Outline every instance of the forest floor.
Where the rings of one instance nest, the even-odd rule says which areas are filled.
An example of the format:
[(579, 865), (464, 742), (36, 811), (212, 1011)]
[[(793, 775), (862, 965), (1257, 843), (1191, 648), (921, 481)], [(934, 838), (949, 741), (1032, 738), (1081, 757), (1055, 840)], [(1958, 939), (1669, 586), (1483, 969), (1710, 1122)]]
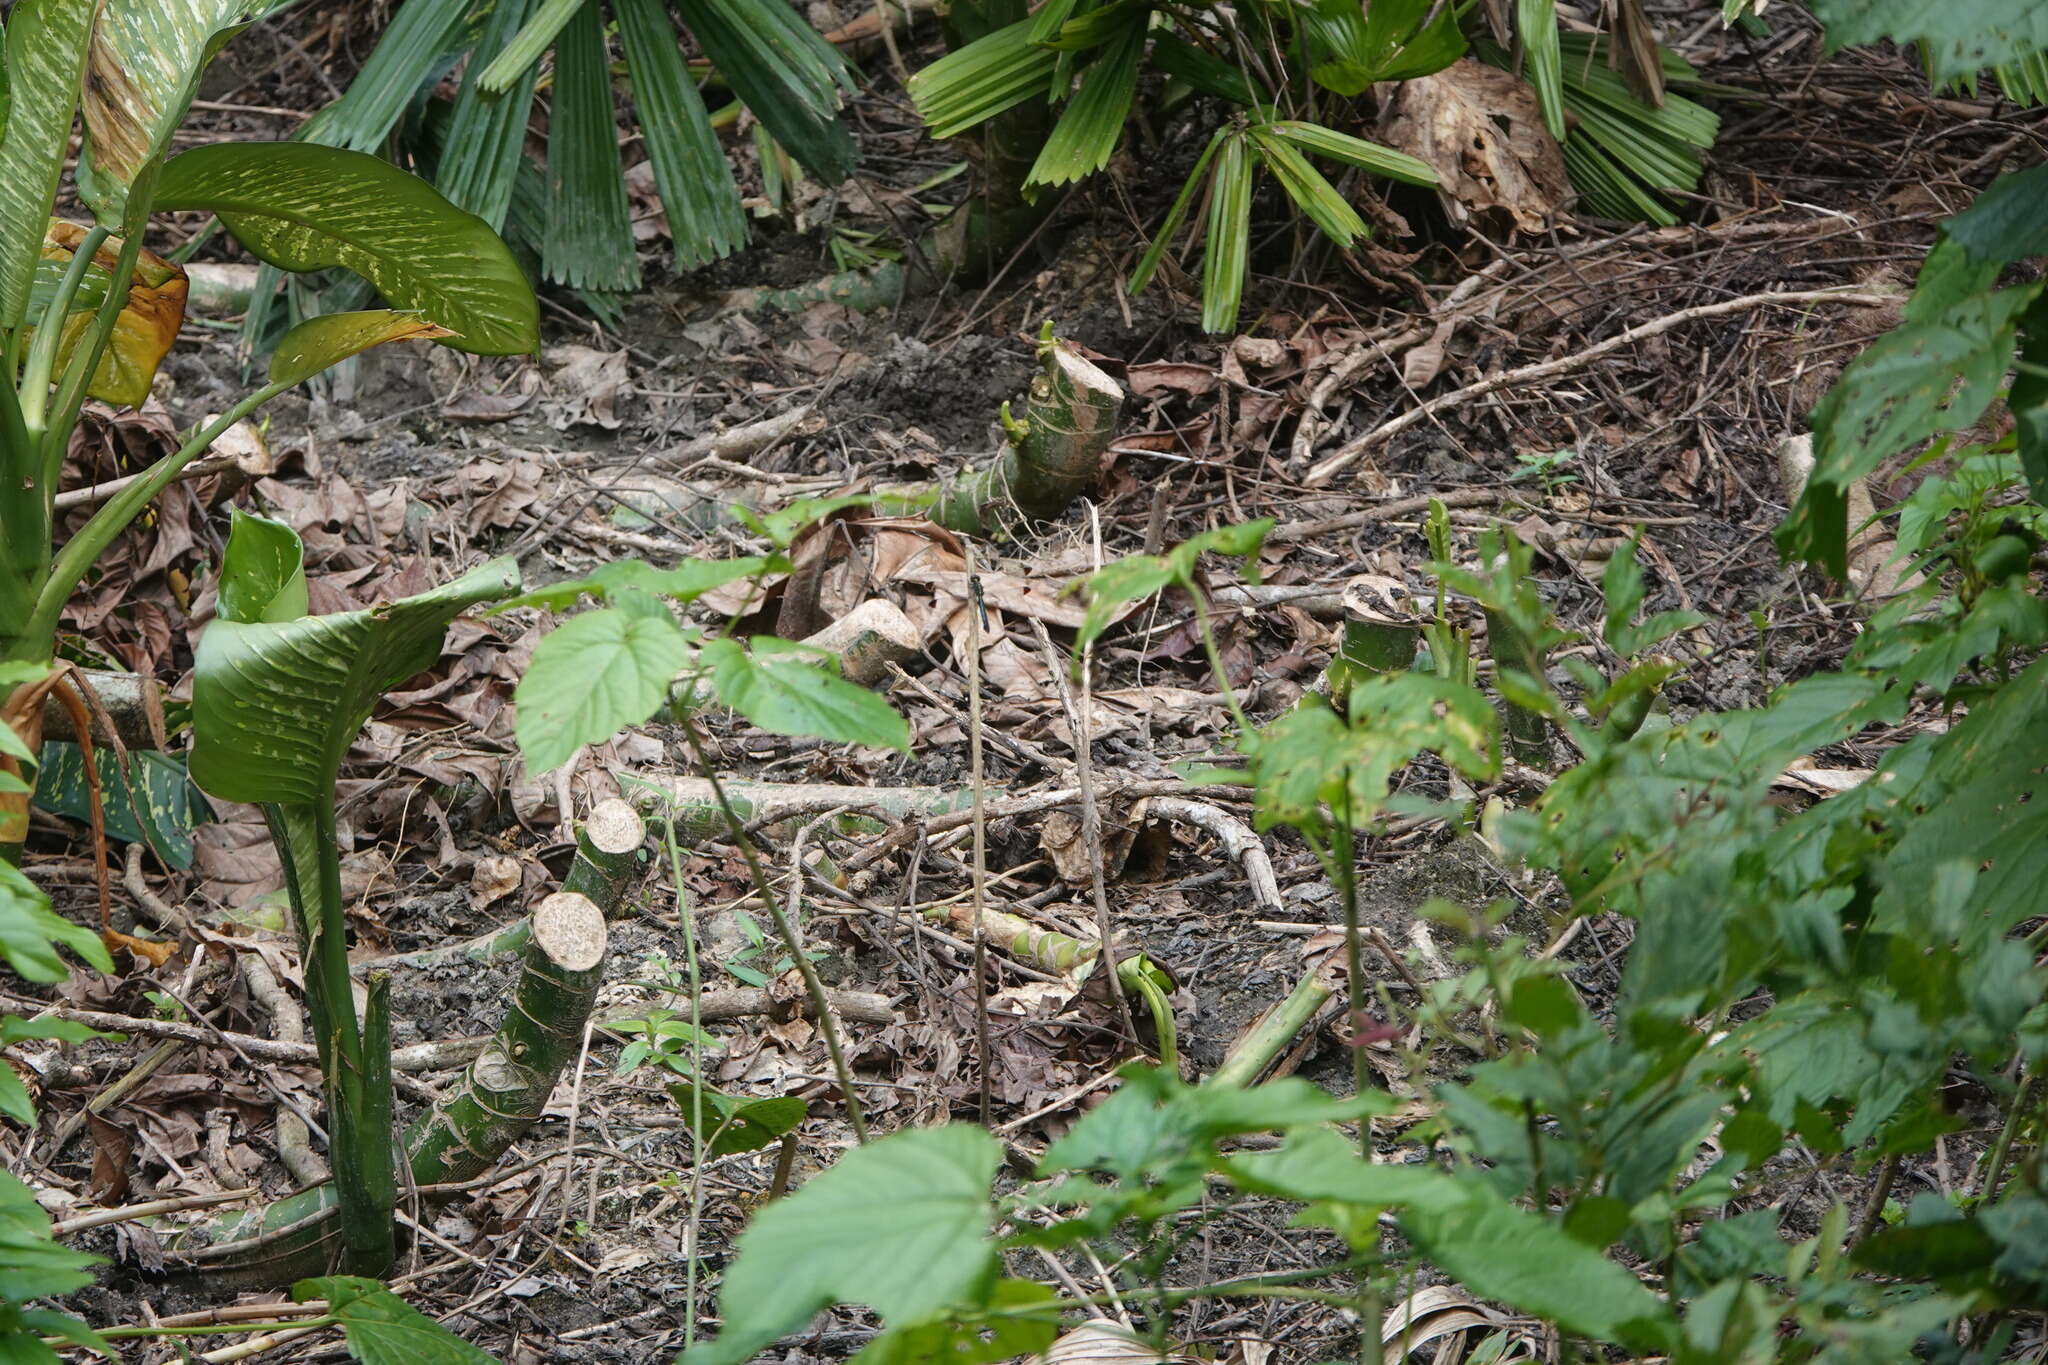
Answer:
[[(879, 52), (850, 114), (863, 143), (862, 177), (832, 193), (811, 186), (732, 260), (678, 278), (650, 216), (650, 288), (609, 328), (550, 296), (541, 356), (500, 362), (411, 349), (363, 361), (328, 394), (282, 401), (247, 466), (180, 485), (112, 554), (68, 622), (88, 647), (173, 689), (185, 686), (233, 501), (287, 519), (306, 540), (313, 609), (347, 609), (429, 586), (492, 554), (515, 553), (533, 583), (627, 556), (662, 564), (759, 550), (720, 509), (945, 475), (989, 458), (1000, 404), (1024, 395), (1041, 321), (1087, 349), (1130, 394), (1099, 491), (1062, 521), (978, 547), (989, 613), (982, 640), (990, 902), (1048, 925), (1092, 934), (1089, 855), (1065, 814), (1002, 815), (1011, 798), (1073, 784), (1074, 727), (1056, 684), (1080, 609), (1062, 590), (1097, 563), (1261, 516), (1279, 522), (1260, 559), (1266, 595), (1218, 614), (1227, 682), (1259, 721), (1285, 711), (1318, 676), (1337, 638), (1336, 593), (1364, 572), (1426, 588), (1422, 498), (1451, 501), (1461, 554), (1498, 518), (1539, 548), (1538, 585), (1570, 625), (1597, 622), (1602, 557), (1638, 526), (1652, 607), (1700, 611), (1668, 696), (1673, 717), (1758, 704), (1773, 686), (1835, 660), (1858, 629), (1854, 602), (1778, 561), (1770, 536), (1786, 507), (1775, 456), (1845, 361), (1897, 318), (1888, 305), (1769, 305), (1698, 319), (1581, 364), (1587, 349), (1628, 329), (1743, 295), (1842, 286), (1902, 296), (1939, 222), (2000, 172), (2048, 150), (2048, 112), (1932, 94), (1906, 57), (1863, 50), (1829, 58), (1804, 14), (1772, 11), (1777, 36), (1751, 45), (1697, 4), (1659, 12), (1660, 28), (1708, 79), (1740, 88), (1682, 228), (1578, 222), (1537, 240), (1450, 221), (1430, 197), (1395, 200), (1416, 234), (1339, 260), (1271, 213), (1238, 338), (1203, 336), (1184, 275), (1133, 300), (1121, 286), (1174, 179), (1138, 171), (1197, 140), (1135, 137), (1112, 171), (1062, 200), (1028, 258), (981, 288), (911, 288), (896, 307), (742, 314), (727, 292), (830, 274), (834, 233), (899, 235), (956, 154), (924, 137)], [(683, 915), (696, 924), (708, 988), (767, 987), (767, 1011), (715, 1022), (715, 1080), (731, 1091), (808, 1100), (787, 1178), (801, 1182), (851, 1144), (841, 1097), (736, 849), (714, 837), (683, 849), (681, 887), (657, 868), (613, 927), (609, 975), (586, 1056), (489, 1183), (432, 1209), (402, 1268), (412, 1300), (506, 1362), (663, 1360), (685, 1340), (687, 1262), (699, 1256), (701, 1295), (776, 1177), (777, 1149), (716, 1162), (696, 1216), (680, 1183), (689, 1143), (657, 1069), (616, 1071), (625, 1017), (682, 1004)], [(340, 818), (360, 956), (402, 954), (481, 934), (523, 912), (563, 871), (567, 823), (600, 799), (694, 771), (677, 730), (646, 726), (538, 781), (522, 771), (511, 741), (511, 694), (542, 623), (526, 611), (456, 625), (440, 667), (388, 699), (350, 758)], [(1279, 894), (1265, 899), (1213, 831), (1122, 794), (1221, 750), (1229, 721), (1182, 600), (1168, 595), (1121, 621), (1094, 651), (1092, 761), (1108, 805), (1107, 906), (1124, 951), (1141, 950), (1173, 975), (1185, 1068), (1199, 1075), (1300, 978), (1338, 906), (1313, 856), (1292, 836), (1264, 836)], [(843, 1021), (867, 1114), (881, 1130), (974, 1115), (981, 1087), (970, 956), (953, 926), (911, 912), (966, 893), (972, 856), (960, 828), (906, 835), (839, 887), (793, 897), (827, 982), (872, 997), (873, 1019)], [(874, 596), (903, 606), (927, 646), (887, 691), (914, 729), (911, 756), (780, 739), (709, 717), (719, 772), (780, 783), (963, 788), (970, 767), (961, 546), (925, 525), (852, 515), (812, 540), (813, 568), (753, 599), (718, 594), (698, 608), (800, 638)], [(310, 1067), (252, 1075), (227, 1048), (188, 1045), (56, 1151), (49, 1136), (146, 1050), (144, 1041), (83, 1046), (44, 1076), (42, 1133), (10, 1150), (70, 1206), (288, 1184), (271, 1147), (277, 1092), (317, 1097)], [(1118, 1020), (1101, 997), (997, 959), (987, 1080), (995, 1131), (1028, 1159), (1101, 1095), (1119, 1054)], [(1425, 822), (1367, 845), (1366, 920), (1429, 973), (1450, 974), (1454, 944), (1416, 914), (1429, 899), (1516, 902), (1515, 931), (1548, 941), (1547, 890), (1502, 870), (1481, 843)], [(195, 137), (277, 137), (348, 75), (368, 36), (312, 5), (237, 42)], [(156, 408), (94, 423), (67, 482), (116, 478), (245, 387), (232, 329), (192, 321)], [(153, 895), (195, 911), (273, 909), (278, 870), (254, 811), (218, 805), (189, 870), (142, 869)], [(1180, 1322), (1182, 1337), (1215, 1356), (1303, 1363), (1352, 1353), (1356, 1328), (1319, 1304), (1257, 1301)], [(395, 1045), (489, 1033), (503, 1009), (510, 966), (397, 970)], [(70, 1305), (93, 1322), (132, 1321), (217, 1301), (152, 1276), (152, 1234), (124, 1225), (83, 1239), (116, 1265)], [(1195, 1253), (1209, 1278), (1298, 1265), (1312, 1239), (1279, 1207), (1217, 1226)], [(96, 915), (90, 842), (74, 824), (44, 821), (28, 869), (75, 919)], [(820, 852), (842, 865), (884, 837), (811, 818), (759, 831), (777, 895)], [(61, 988), (73, 1004), (149, 1017), (203, 954)], [(1448, 405), (1312, 484), (1311, 470), (1428, 397), (1544, 360), (1556, 373)], [(1594, 920), (1563, 951), (1586, 998), (1611, 999), (1629, 926)], [(1286, 1064), (1340, 1089), (1349, 1084), (1345, 1021), (1326, 1014)], [(184, 998), (218, 1027), (262, 1034), (269, 1024), (231, 975)], [(845, 1358), (870, 1332), (847, 1314), (777, 1348), (786, 1361)], [(716, 450), (708, 438), (778, 420), (767, 445)], [(1224, 822), (1249, 823), (1245, 801), (1208, 788), (1196, 800)], [(1374, 1063), (1395, 1092), (1427, 1083), (1387, 1048)], [(1886, 742), (1876, 735), (1827, 762), (1863, 770)], [(1475, 272), (1482, 280), (1455, 313), (1440, 305)], [(1909, 485), (1879, 481), (1881, 507)]]

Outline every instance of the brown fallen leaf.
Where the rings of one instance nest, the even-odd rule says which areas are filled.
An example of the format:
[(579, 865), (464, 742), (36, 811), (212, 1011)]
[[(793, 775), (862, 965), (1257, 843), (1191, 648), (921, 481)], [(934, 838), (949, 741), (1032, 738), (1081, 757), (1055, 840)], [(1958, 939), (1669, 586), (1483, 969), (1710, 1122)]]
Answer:
[(1545, 128), (1535, 90), (1515, 75), (1467, 58), (1435, 74), (1380, 87), (1387, 112), (1381, 128), (1382, 140), (1435, 166), (1443, 183), (1439, 195), (1452, 222), (1461, 224), (1475, 216), (1501, 211), (1523, 232), (1544, 232), (1557, 223), (1572, 195), (1560, 147)]

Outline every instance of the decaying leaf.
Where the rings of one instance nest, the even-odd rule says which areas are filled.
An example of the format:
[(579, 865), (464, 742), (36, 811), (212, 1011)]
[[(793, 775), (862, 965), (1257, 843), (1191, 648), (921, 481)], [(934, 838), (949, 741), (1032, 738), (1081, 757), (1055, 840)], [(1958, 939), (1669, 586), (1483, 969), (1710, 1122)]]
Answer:
[(1559, 143), (1547, 132), (1534, 89), (1508, 72), (1465, 58), (1433, 75), (1383, 87), (1387, 113), (1381, 131), (1384, 141), (1435, 166), (1442, 181), (1441, 199), (1454, 224), (1496, 210), (1503, 211), (1520, 231), (1547, 231), (1561, 216), (1572, 194)]
[(1383, 1320), (1381, 1331), (1383, 1365), (1399, 1365), (1410, 1358), (1443, 1359), (1446, 1339), (1470, 1334), (1475, 1343), (1484, 1338), (1499, 1338), (1497, 1351), (1484, 1357), (1504, 1365), (1543, 1359), (1534, 1329), (1520, 1325), (1514, 1317), (1477, 1301), (1452, 1285), (1423, 1287), (1396, 1304)]
[[(119, 406), (138, 407), (147, 399), (158, 365), (176, 339), (185, 313), (188, 285), (184, 269), (143, 248), (137, 260), (126, 303), (117, 318), (109, 344), (86, 390), (90, 396)], [(42, 251), (45, 260), (67, 266), (87, 235), (87, 228), (67, 220), (51, 219)], [(94, 313), (80, 310), (66, 318), (57, 357), (60, 371), (90, 328)], [(95, 252), (93, 268), (104, 284), (118, 263), (119, 249), (104, 244)]]
[(1030, 1365), (1194, 1365), (1192, 1358), (1178, 1353), (1161, 1353), (1128, 1328), (1108, 1319), (1094, 1319), (1065, 1333), (1041, 1354), (1031, 1359)]

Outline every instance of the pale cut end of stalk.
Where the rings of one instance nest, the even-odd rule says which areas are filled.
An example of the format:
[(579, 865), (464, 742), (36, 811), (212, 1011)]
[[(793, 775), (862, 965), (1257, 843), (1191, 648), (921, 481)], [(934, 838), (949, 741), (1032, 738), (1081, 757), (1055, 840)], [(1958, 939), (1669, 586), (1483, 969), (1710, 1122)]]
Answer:
[(1366, 678), (1405, 671), (1414, 665), (1422, 629), (1413, 609), (1413, 595), (1399, 579), (1371, 574), (1354, 577), (1346, 586), (1340, 599), (1344, 620), (1342, 643), (1328, 670), (1329, 696), (1341, 704), (1354, 684)]
[(606, 947), (606, 927), (603, 912), (588, 897), (571, 892), (557, 892), (547, 897), (533, 913), (531, 942), (557, 966), (567, 972), (582, 973), (592, 970), (602, 961)]
[(596, 852), (616, 857), (626, 856), (637, 852), (645, 836), (644, 824), (631, 803), (618, 798), (612, 798), (600, 803), (591, 813), (582, 832)]

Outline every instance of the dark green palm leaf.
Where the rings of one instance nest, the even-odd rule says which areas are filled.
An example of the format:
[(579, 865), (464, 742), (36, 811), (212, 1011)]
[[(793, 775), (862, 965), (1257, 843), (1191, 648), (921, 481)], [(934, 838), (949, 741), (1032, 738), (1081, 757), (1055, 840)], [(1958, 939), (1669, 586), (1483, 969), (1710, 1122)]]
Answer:
[(850, 89), (850, 78), (841, 56), (781, 0), (678, 0), (677, 9), (711, 62), (762, 125), (815, 176), (827, 184), (836, 184), (851, 172), (857, 154), (851, 135), (836, 117), (840, 89)]
[(544, 231), (543, 267), (549, 279), (572, 286), (609, 290), (638, 289), (640, 271), (625, 193), (606, 41), (597, 0), (582, 0), (557, 37), (554, 94), (548, 146), (548, 208)]
[(718, 142), (703, 101), (683, 59), (663, 0), (612, 0), (640, 124), (671, 233), (678, 267), (696, 266), (728, 255), (746, 241), (747, 223), (731, 167)]

